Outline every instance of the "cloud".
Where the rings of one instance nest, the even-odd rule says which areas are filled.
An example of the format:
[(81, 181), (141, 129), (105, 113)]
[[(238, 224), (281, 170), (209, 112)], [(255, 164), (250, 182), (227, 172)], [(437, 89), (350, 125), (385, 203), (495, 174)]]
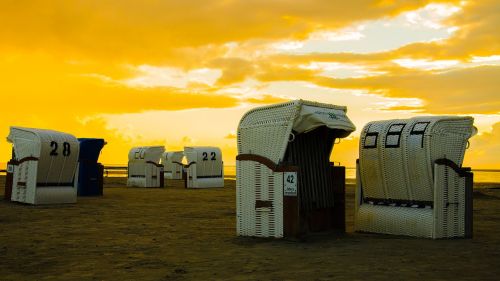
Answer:
[(220, 72), (211, 69), (201, 68), (185, 71), (175, 68), (148, 66), (136, 68), (125, 65), (121, 66), (126, 70), (119, 68), (104, 69), (103, 74), (87, 73), (88, 69), (84, 66), (80, 68), (72, 62), (61, 62), (52, 56), (22, 55), (9, 59), (5, 56), (0, 55), (0, 72), (5, 83), (0, 83), (0, 92), (8, 95), (10, 104), (17, 105), (8, 107), (3, 110), (6, 114), (16, 114), (19, 110), (18, 106), (22, 106), (24, 112), (32, 116), (57, 115), (78, 116), (82, 117), (90, 115), (109, 113), (123, 113), (142, 112), (154, 110), (179, 110), (201, 108), (228, 108), (238, 106), (243, 102), (248, 103), (271, 103), (282, 99), (260, 94), (253, 97), (243, 98), (235, 94), (219, 93), (220, 88), (209, 85), (218, 79)]
[(289, 99), (279, 97), (271, 95), (260, 95), (262, 96), (258, 96), (247, 98), (245, 98), (244, 101), (249, 103), (262, 105), (280, 103), (285, 102), (289, 100)]
[(191, 145), (194, 141), (191, 137), (187, 136), (183, 136), (185, 137), (182, 137), (181, 141), (183, 145)]
[(497, 155), (500, 155), (500, 122), (493, 124), (491, 132), (486, 132), (481, 135), (477, 135), (470, 139), (470, 147), (466, 153), (464, 161), (464, 166), (469, 166), (474, 169), (487, 168), (496, 168), (500, 167), (500, 160)]
[(411, 68), (425, 70), (435, 70), (446, 69), (456, 65), (459, 64), (459, 60), (433, 60), (433, 61), (425, 59), (396, 59), (392, 61), (399, 65), (407, 68)]
[(426, 112), (444, 114), (470, 114), (475, 113), (492, 114), (496, 114), (500, 112), (500, 101), (497, 97), (498, 91), (498, 77), (500, 77), (500, 67), (496, 66), (482, 66), (471, 68), (461, 69), (440, 73), (418, 72), (403, 74), (387, 74), (380, 76), (360, 78), (342, 79), (310, 78), (317, 84), (333, 88), (354, 89), (364, 89), (390, 97), (397, 97), (418, 98), (424, 101), (423, 108)]
[(182, 69), (173, 67), (163, 67), (148, 65), (141, 65), (133, 68), (137, 70), (137, 74), (132, 78), (127, 79), (122, 82), (133, 87), (166, 87), (185, 88), (191, 85), (196, 84), (203, 86), (213, 86), (217, 80), (221, 77), (222, 73), (219, 69), (203, 68), (197, 68), (186, 71)]
[(319, 73), (319, 70), (308, 69), (297, 67), (293, 67), (271, 63), (268, 63), (260, 65), (259, 73), (255, 77), (261, 81), (267, 82), (276, 81), (297, 81), (308, 80), (312, 77)]
[(222, 73), (221, 77), (217, 81), (217, 85), (222, 86), (232, 84), (239, 82), (243, 82), (246, 78), (254, 73), (255, 69), (254, 65), (249, 61), (244, 59), (238, 58), (218, 58), (209, 62), (209, 66), (217, 68), (222, 69)]
[(499, 2), (494, 0), (485, 0), (483, 1), (467, 1), (460, 11), (451, 16), (445, 23), (450, 26), (458, 28), (450, 39), (441, 42), (419, 43), (411, 44), (394, 51), (394, 56), (416, 58), (449, 59), (467, 59), (473, 55), (480, 56), (486, 56), (500, 54), (500, 41), (498, 35), (498, 26), (500, 26), (500, 17), (498, 17)]
[(461, 10), (460, 4), (437, 4), (433, 3), (419, 9), (405, 12), (393, 17), (383, 17), (373, 20), (368, 20), (354, 23), (344, 28), (329, 30), (321, 29), (310, 34), (305, 40), (296, 41), (286, 40), (271, 44), (271, 50), (275, 53), (297, 54), (314, 53), (372, 53), (398, 49), (403, 46), (417, 42), (430, 42), (444, 40), (450, 38), (453, 34), (459, 28), (455, 26), (446, 26), (446, 21), (452, 15)]
[[(319, 70), (303, 69), (299, 66), (285, 67), (269, 64), (265, 70), (263, 67), (258, 77), (261, 81), (269, 82), (274, 81), (306, 81), (319, 86), (337, 89), (365, 90), (373, 94), (397, 98), (414, 98), (423, 100), (422, 106), (411, 110), (440, 114), (471, 114), (475, 113), (490, 114), (496, 114), (500, 112), (500, 101), (498, 97), (498, 77), (500, 77), (500, 66), (490, 65), (454, 69), (449, 71), (433, 72), (420, 70), (404, 69), (399, 66), (387, 63), (377, 69), (385, 74), (350, 78), (339, 78), (325, 77)], [(425, 68), (435, 68), (433, 64), (424, 64)], [(396, 107), (395, 110), (401, 110), (400, 106)]]
[(237, 137), (235, 133), (230, 133), (224, 137), (226, 138), (224, 139), (236, 139)]
[[(128, 1), (105, 1), (91, 0), (72, 3), (62, 0), (47, 2), (42, 0), (34, 1), (11, 1), (3, 4), (0, 13), (0, 24), (4, 27), (0, 31), (3, 47), (13, 47), (19, 49), (50, 51), (56, 50), (60, 54), (71, 57), (96, 58), (107, 61), (124, 61), (131, 63), (165, 62), (183, 53), (178, 50), (195, 48), (213, 45), (220, 46), (229, 42), (239, 42), (256, 39), (277, 39), (304, 38), (319, 28), (328, 29), (344, 27), (358, 21), (396, 15), (404, 11), (412, 10), (424, 6), (432, 1), (393, 2), (389, 4), (381, 4), (370, 0), (340, 1), (319, 0), (313, 1), (236, 1), (210, 0), (193, 3), (193, 1), (159, 0), (144, 2)], [(196, 56), (195, 51), (188, 54)]]
[(430, 4), (425, 7), (417, 11), (411, 11), (406, 13), (405, 17), (409, 25), (414, 26), (422, 26), (434, 29), (438, 29), (443, 28), (442, 22), (449, 17), (454, 14), (460, 11), (461, 7), (444, 5), (434, 4)]
[[(168, 87), (142, 88), (135, 88), (113, 83), (106, 83), (90, 78), (75, 77), (66, 81), (62, 81), (54, 85), (38, 85), (38, 90), (48, 93), (35, 96), (26, 95), (22, 92), (33, 90), (32, 88), (19, 87), (10, 91), (12, 104), (23, 104), (23, 110), (31, 114), (37, 114), (44, 115), (51, 114), (50, 110), (55, 110), (53, 114), (68, 114), (76, 116), (82, 116), (101, 113), (119, 113), (142, 112), (150, 110), (177, 110), (197, 108), (220, 108), (233, 107), (239, 105), (239, 100), (234, 97), (203, 91), (192, 90), (188, 89), (184, 90)], [(18, 108), (8, 108), (7, 113), (17, 112)]]

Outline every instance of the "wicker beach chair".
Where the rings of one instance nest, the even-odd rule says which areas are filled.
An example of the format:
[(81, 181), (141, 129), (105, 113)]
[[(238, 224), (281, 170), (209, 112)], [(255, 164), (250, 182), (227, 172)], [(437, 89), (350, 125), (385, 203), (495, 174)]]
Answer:
[(75, 203), (77, 199), (77, 190), (75, 176), (78, 166), (79, 144), (78, 140), (72, 135), (56, 131), (17, 127), (11, 127), (7, 140), (13, 144), (13, 159), (9, 162), (13, 173), (11, 200), (24, 203), (33, 204), (46, 204)]
[(476, 133), (472, 117), (463, 117), (441, 116), (439, 117), (418, 117), (409, 119), (368, 122), (361, 133), (359, 159), (357, 166), (357, 183), (355, 209), (355, 230), (359, 231), (432, 238), (472, 237), (472, 183), (473, 175), (468, 168), (461, 168), (468, 139)]
[(103, 196), (103, 180), (104, 166), (100, 163), (98, 163), (99, 156), (102, 149), (106, 143), (104, 139), (94, 138), (79, 138), (80, 145), (79, 162), (79, 166), (77, 178), (78, 186), (78, 196)]
[(224, 175), (221, 149), (217, 147), (184, 147), (184, 154), (187, 160), (187, 165), (185, 165), (186, 175), (186, 188), (201, 188), (224, 187)]
[(355, 128), (346, 115), (346, 107), (299, 100), (256, 108), (246, 113), (241, 119), (238, 129), (238, 153), (236, 165), (237, 234), (241, 236), (276, 237), (296, 237), (307, 233), (332, 229), (345, 230), (344, 198), (345, 178), (345, 167), (333, 166), (329, 159), (335, 140), (348, 136)]
[(162, 154), (162, 158), (161, 162), (164, 167), (164, 175), (166, 179), (181, 180), (182, 178), (183, 168), (182, 159), (184, 155), (183, 151), (168, 151), (170, 152), (165, 152)]
[(135, 147), (130, 150), (128, 158), (129, 159), (128, 166), (128, 175), (127, 186), (144, 187), (164, 187), (163, 166), (159, 164), (161, 156), (165, 150), (163, 146), (145, 146), (143, 147)]

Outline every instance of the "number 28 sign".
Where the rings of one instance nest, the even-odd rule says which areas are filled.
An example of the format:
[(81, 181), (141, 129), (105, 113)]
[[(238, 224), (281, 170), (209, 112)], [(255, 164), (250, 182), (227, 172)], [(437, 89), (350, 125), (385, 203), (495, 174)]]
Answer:
[(295, 172), (285, 172), (284, 174), (283, 172), (284, 178), (284, 196), (297, 196), (297, 173)]

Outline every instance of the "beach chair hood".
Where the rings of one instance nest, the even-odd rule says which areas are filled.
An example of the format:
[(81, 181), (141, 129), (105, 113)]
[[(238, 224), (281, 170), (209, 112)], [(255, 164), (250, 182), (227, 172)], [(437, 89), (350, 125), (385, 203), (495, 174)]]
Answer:
[(344, 131), (345, 133), (343, 137), (345, 137), (355, 130), (355, 127), (346, 115), (346, 108), (338, 106), (336, 107), (323, 107), (319, 104), (310, 104), (312, 103), (302, 101), (301, 106), (293, 123), (293, 131), (297, 133), (305, 133), (313, 130), (321, 126), (325, 126), (331, 129), (336, 129)]
[(242, 118), (239, 124), (238, 131), (238, 154), (251, 154), (263, 156), (278, 164), (284, 157), (290, 138), (297, 134), (307, 133), (319, 127), (324, 126), (338, 131), (338, 137), (342, 138), (346, 137), (355, 130), (355, 126), (346, 115), (347, 110), (346, 107), (301, 100), (295, 100), (289, 102), (256, 108), (246, 113)]

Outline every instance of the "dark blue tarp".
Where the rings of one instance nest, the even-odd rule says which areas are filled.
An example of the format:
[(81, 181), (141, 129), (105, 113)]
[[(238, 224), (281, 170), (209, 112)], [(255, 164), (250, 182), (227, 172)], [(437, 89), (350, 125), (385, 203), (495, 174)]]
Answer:
[(79, 162), (78, 189), (78, 196), (99, 196), (103, 194), (103, 166), (97, 162), (102, 148), (104, 147), (105, 143), (104, 139), (86, 138), (79, 138), (80, 145)]

